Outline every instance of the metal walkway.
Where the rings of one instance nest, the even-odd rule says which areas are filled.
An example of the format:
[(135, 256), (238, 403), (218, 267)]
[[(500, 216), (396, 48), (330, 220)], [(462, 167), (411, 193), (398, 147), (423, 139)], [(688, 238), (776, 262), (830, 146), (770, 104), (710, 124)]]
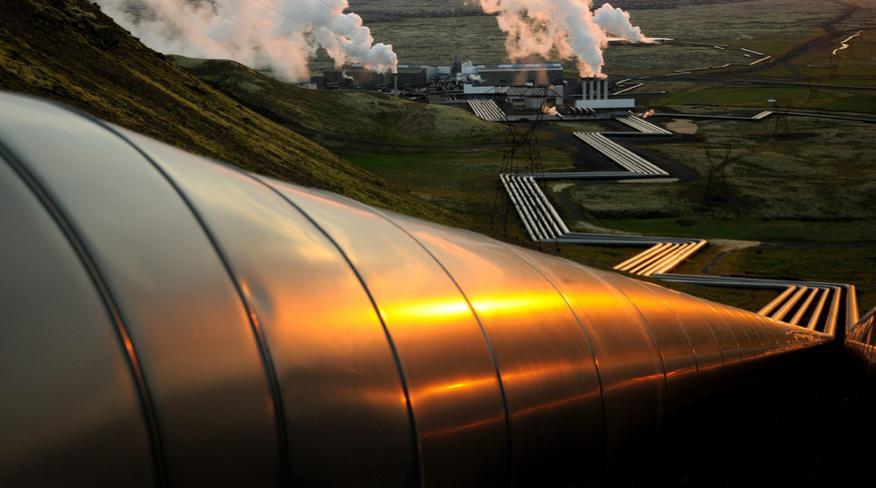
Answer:
[(624, 262), (614, 267), (615, 270), (648, 277), (672, 271), (684, 261), (708, 244), (705, 239), (693, 242), (679, 243), (660, 243)]
[(468, 105), (478, 117), (484, 120), (492, 122), (504, 122), (507, 118), (506, 114), (492, 99), (473, 99), (468, 101)]
[(656, 113), (651, 117), (668, 118), (693, 119), (724, 120), (747, 121), (761, 121), (774, 116), (802, 117), (807, 118), (817, 118), (827, 120), (834, 120), (869, 123), (876, 123), (876, 117), (864, 115), (850, 115), (800, 111), (782, 110), (777, 110), (771, 111), (767, 110), (750, 117), (733, 115), (700, 114), (680, 113), (670, 113), (660, 112)]
[(600, 133), (589, 133), (577, 132), (573, 134), (582, 141), (631, 173), (643, 175), (665, 177), (670, 175), (667, 172), (622, 146), (612, 141)]
[(643, 134), (656, 135), (672, 136), (674, 133), (631, 114), (630, 116), (618, 117), (614, 119), (630, 127)]

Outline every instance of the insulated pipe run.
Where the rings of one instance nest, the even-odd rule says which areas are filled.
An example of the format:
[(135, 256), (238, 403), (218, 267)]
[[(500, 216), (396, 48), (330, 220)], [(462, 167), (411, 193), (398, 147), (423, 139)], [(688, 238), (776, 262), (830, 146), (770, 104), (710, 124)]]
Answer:
[(594, 473), (652, 437), (684, 405), (696, 405), (703, 391), (723, 391), (748, 374), (760, 375), (791, 354), (828, 344), (828, 336), (475, 234), (376, 209), (341, 196), (269, 179), (200, 158), (49, 102), (0, 93), (0, 228), (4, 228), (0, 273), (0, 389), (17, 392), (0, 403), (0, 486), (47, 486), (60, 480), (76, 486), (378, 486), (566, 486), (590, 483)]

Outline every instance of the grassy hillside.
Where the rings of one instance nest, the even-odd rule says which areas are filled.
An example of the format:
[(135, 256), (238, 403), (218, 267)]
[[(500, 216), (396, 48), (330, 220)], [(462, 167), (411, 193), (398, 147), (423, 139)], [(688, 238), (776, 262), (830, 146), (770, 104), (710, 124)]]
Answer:
[(396, 97), (374, 93), (342, 91), (313, 91), (279, 81), (235, 62), (219, 60), (202, 60), (173, 56), (173, 60), (182, 68), (266, 116), (289, 127), (331, 139), (413, 145), (425, 144), (456, 145), (496, 140), (501, 137), (497, 126), (477, 118), (470, 113), (451, 107), (411, 103)]
[(170, 59), (147, 48), (100, 11), (98, 7), (84, 0), (3, 0), (0, 4), (0, 88), (56, 99), (83, 109), (99, 117), (190, 151), (225, 161), (253, 171), (291, 181), (342, 193), (365, 202), (426, 218), (447, 222), (456, 221), (448, 213), (339, 158), (324, 148), (248, 108), (179, 68)]

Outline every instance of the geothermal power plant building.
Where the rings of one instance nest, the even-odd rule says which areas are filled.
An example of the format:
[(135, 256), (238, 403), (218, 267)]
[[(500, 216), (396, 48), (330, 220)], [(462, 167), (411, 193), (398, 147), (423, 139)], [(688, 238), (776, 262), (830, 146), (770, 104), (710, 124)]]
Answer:
[[(492, 86), (535, 85), (541, 86), (554, 85), (562, 85), (565, 80), (562, 63), (519, 64), (478, 65), (457, 62), (452, 65), (405, 64), (398, 65), (398, 83), (400, 87), (423, 88), (441, 81), (456, 81), (462, 83), (473, 83)], [(344, 80), (358, 86), (372, 85), (389, 83), (392, 78), (390, 75), (381, 75), (370, 72), (361, 65), (351, 64), (336, 70), (326, 71), (323, 76), (324, 84), (343, 84)]]
[(439, 67), (431, 65), (409, 64), (411, 65), (399, 65), (397, 74), (399, 87), (416, 87), (425, 86), (437, 80), (439, 76)]
[(491, 85), (525, 85), (530, 84), (543, 86), (548, 85), (561, 85), (565, 79), (562, 63), (547, 63), (545, 64), (518, 64), (484, 65), (475, 66), (477, 73), (480, 77), (482, 84)]
[[(576, 109), (591, 111), (627, 111), (635, 108), (636, 102), (634, 98), (612, 98), (609, 81), (604, 78), (589, 77), (580, 79), (580, 86), (576, 80), (565, 80), (564, 64), (558, 62), (507, 64), (484, 64), (462, 63), (457, 60), (452, 65), (400, 64), (395, 74), (378, 74), (370, 71), (361, 65), (346, 65), (339, 69), (326, 71), (322, 77), (317, 77), (312, 80), (315, 85), (328, 88), (349, 88), (379, 90), (391, 89), (431, 95), (448, 95), (451, 99), (464, 101), (468, 99), (495, 98), (517, 109), (538, 110), (546, 103), (555, 107), (572, 106)], [(542, 90), (545, 95), (536, 95), (532, 90)]]

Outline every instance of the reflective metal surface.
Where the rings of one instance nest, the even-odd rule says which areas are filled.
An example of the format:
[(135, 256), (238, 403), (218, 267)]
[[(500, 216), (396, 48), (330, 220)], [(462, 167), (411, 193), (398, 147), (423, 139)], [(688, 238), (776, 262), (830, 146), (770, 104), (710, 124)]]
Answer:
[(462, 485), (481, 486), (506, 478), (509, 468), (505, 410), (495, 362), (485, 336), (466, 299), (447, 273), (431, 255), (404, 231), (369, 208), (353, 201), (272, 181), (275, 187), (313, 219), (345, 252), (370, 291), (396, 348), (407, 382), (419, 444), (422, 477), (437, 485)]
[(547, 256), (537, 256), (533, 261), (545, 275), (554, 283), (575, 312), (586, 329), (596, 357), (603, 391), (605, 448), (607, 457), (611, 459), (623, 448), (657, 431), (665, 408), (665, 379), (658, 349), (640, 313), (626, 296), (608, 282), (609, 274), (592, 270), (571, 262)]
[(688, 304), (676, 303), (676, 309), (670, 309), (665, 300), (663, 290), (653, 285), (633, 280), (625, 279), (618, 275), (606, 275), (635, 305), (646, 319), (648, 327), (657, 345), (665, 374), (667, 417), (673, 415), (681, 407), (693, 401), (698, 393), (697, 376), (697, 366), (689, 339), (678, 319), (678, 313)]
[(704, 305), (702, 312), (703, 316), (707, 318), (718, 340), (721, 349), (725, 373), (731, 376), (735, 371), (745, 370), (750, 359), (755, 356), (751, 343), (748, 331), (743, 324), (734, 326), (735, 321), (724, 305), (706, 300), (701, 300)]
[(696, 371), (696, 384), (698, 394), (705, 394), (726, 379), (723, 368), (724, 364), (721, 345), (710, 319), (709, 308), (703, 303), (693, 298), (671, 290), (662, 290), (661, 298), (678, 318), (691, 347), (695, 361)]
[(0, 226), (3, 230), (0, 240), (0, 346), (0, 389), (2, 396), (0, 409), (0, 486), (23, 486), (38, 479), (49, 485), (65, 485), (73, 478), (85, 486), (151, 486), (154, 482), (153, 460), (137, 389), (118, 336), (105, 307), (82, 263), (47, 211), (5, 162), (0, 158)]
[[(645, 445), (673, 418), (704, 395), (743, 383), (796, 351), (829, 343), (826, 335), (464, 232), (373, 209), (342, 197), (246, 174), (88, 119), (48, 103), (0, 94), (0, 223), (4, 233), (0, 243), (0, 306), (0, 392), (0, 484), (14, 486), (72, 485), (77, 486), (563, 486), (587, 483), (605, 463), (614, 464), (629, 449)], [(873, 362), (872, 313), (849, 333), (849, 345), (862, 365)]]
[(277, 431), (274, 421), (272, 400), (259, 352), (245, 309), (214, 249), (200, 225), (175, 190), (150, 163), (130, 145), (89, 120), (47, 104), (19, 102), (3, 95), (3, 115), (16, 122), (0, 124), (1, 141), (27, 166), (42, 187), (57, 200), (102, 272), (115, 298), (152, 392), (169, 483), (214, 483), (226, 486), (274, 483), (278, 475)]
[[(707, 319), (712, 330), (717, 340), (721, 353), (723, 365), (722, 377), (726, 380), (735, 381), (737, 376), (745, 369), (745, 361), (752, 356), (751, 347), (748, 335), (741, 324), (733, 328), (726, 315), (725, 309), (722, 305), (702, 300), (701, 307), (697, 307), (700, 314)], [(703, 383), (703, 388), (715, 387), (715, 383)]]
[[(227, 168), (221, 167), (165, 145), (128, 133), (130, 137), (180, 185), (216, 236), (244, 295), (251, 306), (252, 319), (263, 329), (280, 383), (293, 480), (309, 485), (385, 486), (408, 485), (416, 478), (415, 447), (411, 433), (406, 398), (396, 361), (378, 317), (359, 280), (336, 247), (282, 197), (249, 175)], [(343, 299), (344, 307), (334, 306), (339, 297)]]
[(580, 323), (556, 288), (538, 271), (509, 246), (476, 234), (440, 227), (394, 214), (392, 218), (423, 244), (445, 267), (464, 291), (488, 337), (500, 369), (510, 420), (512, 478), (522, 486), (555, 482), (568, 483), (595, 467), (601, 435), (601, 392), (589, 343)]
[(845, 346), (855, 364), (855, 368), (859, 371), (867, 384), (867, 387), (872, 388), (876, 385), (876, 308), (865, 315), (857, 322), (848, 328), (846, 332)]

